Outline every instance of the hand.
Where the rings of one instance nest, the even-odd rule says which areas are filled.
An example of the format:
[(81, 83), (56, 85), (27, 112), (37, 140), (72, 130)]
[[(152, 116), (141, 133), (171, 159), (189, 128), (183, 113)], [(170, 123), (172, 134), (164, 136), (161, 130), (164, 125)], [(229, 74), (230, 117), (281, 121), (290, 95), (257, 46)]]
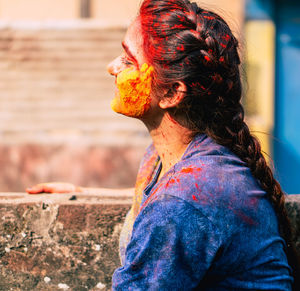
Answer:
[(80, 192), (82, 191), (81, 188), (74, 185), (70, 183), (54, 182), (50, 182), (52, 183), (43, 183), (35, 185), (32, 187), (26, 189), (26, 192), (29, 194), (50, 193), (65, 193), (76, 192)]

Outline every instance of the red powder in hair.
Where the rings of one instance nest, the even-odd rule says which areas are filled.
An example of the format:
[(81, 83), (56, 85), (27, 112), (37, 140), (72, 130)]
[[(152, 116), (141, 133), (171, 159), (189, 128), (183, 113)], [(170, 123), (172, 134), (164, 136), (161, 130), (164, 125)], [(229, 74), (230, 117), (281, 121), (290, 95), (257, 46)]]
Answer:
[(215, 73), (212, 77), (213, 80), (218, 83), (221, 83), (223, 79), (219, 74)]
[(230, 36), (227, 34), (221, 38), (226, 39), (224, 40), (228, 41), (230, 40)]
[(206, 90), (201, 84), (200, 82), (192, 82), (191, 85), (193, 87), (198, 87), (198, 86), (202, 88), (204, 90)]
[(186, 20), (185, 17), (181, 16), (182, 15), (177, 15), (178, 19), (183, 22), (187, 21)]
[(209, 62), (211, 61), (210, 57), (206, 56), (204, 56), (205, 60)]
[(198, 200), (195, 195), (192, 195), (192, 197), (194, 201), (198, 201)]
[(212, 20), (216, 18), (212, 16), (208, 16), (204, 15), (203, 17), (209, 20)]
[(178, 24), (176, 25), (175, 25), (171, 28), (176, 29), (184, 29), (185, 28), (182, 24)]
[(190, 61), (187, 59), (186, 58), (184, 62), (188, 65), (190, 65)]
[(184, 51), (184, 46), (183, 45), (179, 45), (179, 47), (178, 45), (176, 49), (182, 51)]

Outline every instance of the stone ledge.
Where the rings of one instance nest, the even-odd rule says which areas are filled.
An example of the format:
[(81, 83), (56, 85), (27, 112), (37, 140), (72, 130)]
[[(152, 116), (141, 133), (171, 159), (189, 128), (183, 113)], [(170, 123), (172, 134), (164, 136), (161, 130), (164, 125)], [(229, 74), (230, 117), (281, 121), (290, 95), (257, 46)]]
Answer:
[[(124, 195), (82, 194), (77, 193), (61, 194), (28, 195), (23, 193), (0, 193), (0, 290), (74, 290), (78, 291), (85, 290), (109, 290), (111, 286), (111, 277), (113, 272), (120, 264), (118, 254), (118, 240), (124, 218), (131, 205), (132, 197)], [(291, 195), (287, 197), (287, 209), (296, 231), (295, 241), (299, 251), (300, 249), (300, 195)]]
[(132, 197), (128, 196), (104, 195), (90, 195), (74, 193), (70, 194), (57, 194), (29, 195), (21, 193), (2, 193), (0, 197), (0, 290), (109, 290), (111, 286), (111, 277), (114, 270), (120, 265), (118, 253), (118, 239), (124, 218), (131, 205)]
[(296, 194), (298, 195), (288, 195), (286, 199), (286, 206), (289, 217), (291, 221), (291, 223), (294, 229), (294, 241), (299, 254), (300, 254), (300, 194)]
[(119, 204), (131, 205), (133, 196), (129, 195), (121, 194), (123, 195), (115, 194), (91, 194), (81, 193), (47, 194), (29, 195), (25, 193), (0, 193), (0, 205), (9, 204), (29, 204), (34, 203), (41, 204), (39, 203), (48, 204), (70, 205), (93, 204), (114, 204), (112, 205)]

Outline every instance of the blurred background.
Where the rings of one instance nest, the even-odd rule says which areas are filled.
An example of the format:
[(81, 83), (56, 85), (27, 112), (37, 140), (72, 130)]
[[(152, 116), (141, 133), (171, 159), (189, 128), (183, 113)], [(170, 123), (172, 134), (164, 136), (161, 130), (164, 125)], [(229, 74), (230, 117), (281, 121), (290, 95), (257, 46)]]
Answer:
[[(133, 187), (140, 159), (150, 140), (145, 128), (139, 121), (118, 115), (110, 109), (110, 102), (114, 94), (114, 80), (106, 71), (106, 64), (121, 52), (121, 42), (127, 27), (138, 11), (140, 0), (0, 0), (0, 191), (23, 191), (27, 186), (46, 181), (63, 181), (90, 187)], [(207, 0), (197, 2), (204, 7), (215, 11), (225, 18), (240, 41), (243, 64), (242, 71), (245, 89), (243, 101), (253, 134), (259, 137), (276, 175), (286, 192), (290, 194), (300, 193), (300, 80), (300, 2), (289, 0)]]

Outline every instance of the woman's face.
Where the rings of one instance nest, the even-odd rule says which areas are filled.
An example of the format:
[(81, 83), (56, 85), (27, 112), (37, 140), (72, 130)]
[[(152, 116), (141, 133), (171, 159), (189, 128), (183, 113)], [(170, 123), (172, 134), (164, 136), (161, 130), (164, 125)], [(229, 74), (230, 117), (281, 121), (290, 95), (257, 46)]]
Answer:
[(152, 100), (151, 95), (151, 86), (152, 82), (153, 68), (147, 63), (143, 53), (143, 42), (141, 29), (139, 20), (135, 20), (130, 26), (122, 43), (123, 49), (123, 53), (108, 65), (108, 72), (116, 77), (116, 89), (115, 96), (111, 104), (112, 109), (116, 112), (124, 115), (137, 118), (141, 117), (150, 109)]

